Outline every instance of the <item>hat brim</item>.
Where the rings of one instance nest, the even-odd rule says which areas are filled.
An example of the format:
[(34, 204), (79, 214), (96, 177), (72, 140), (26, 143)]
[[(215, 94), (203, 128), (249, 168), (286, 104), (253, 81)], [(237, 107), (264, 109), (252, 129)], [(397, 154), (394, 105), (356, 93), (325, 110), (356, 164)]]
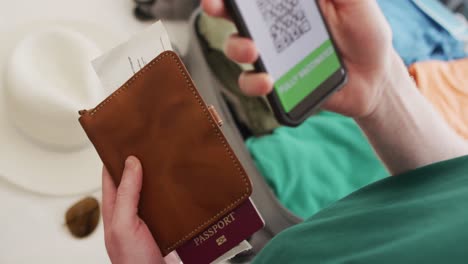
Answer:
[[(29, 33), (51, 26), (63, 26), (79, 32), (93, 41), (103, 52), (118, 44), (119, 38), (115, 34), (95, 25), (82, 22), (64, 21), (47, 21), (39, 23), (32, 23), (15, 29), (0, 46), (0, 177), (26, 190), (41, 194), (59, 196), (83, 194), (93, 192), (101, 187), (101, 176), (102, 162), (91, 144), (77, 151), (68, 151), (60, 152), (45, 148), (29, 140), (18, 131), (9, 120), (4, 101), (4, 75), (6, 62), (15, 45)], [(79, 116), (77, 111), (76, 122)]]

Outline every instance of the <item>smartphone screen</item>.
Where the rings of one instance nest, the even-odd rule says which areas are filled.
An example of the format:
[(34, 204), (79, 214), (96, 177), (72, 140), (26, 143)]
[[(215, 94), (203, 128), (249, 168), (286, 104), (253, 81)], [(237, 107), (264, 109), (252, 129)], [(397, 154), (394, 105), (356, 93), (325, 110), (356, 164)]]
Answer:
[(285, 112), (290, 112), (325, 81), (341, 68), (340, 60), (331, 40), (317, 4), (316, 0), (235, 0), (237, 8), (251, 37), (254, 41), (260, 54), (263, 67), (274, 78), (274, 88)]

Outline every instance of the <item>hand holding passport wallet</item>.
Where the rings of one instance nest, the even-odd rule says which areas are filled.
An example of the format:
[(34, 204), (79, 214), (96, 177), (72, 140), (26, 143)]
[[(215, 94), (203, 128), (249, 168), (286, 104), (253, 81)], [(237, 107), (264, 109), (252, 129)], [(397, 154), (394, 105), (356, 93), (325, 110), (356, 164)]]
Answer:
[(125, 159), (132, 154), (142, 161), (144, 175), (139, 207), (139, 214), (148, 226), (164, 255), (169, 253), (186, 242), (247, 200), (253, 191), (248, 178), (207, 107), (202, 100), (178, 56), (173, 51), (165, 51), (148, 64), (125, 84), (95, 108), (81, 113), (80, 122), (114, 180), (118, 186), (122, 173)]
[(171, 45), (161, 21), (92, 62), (102, 83), (107, 90), (119, 88), (94, 109), (80, 111), (80, 123), (95, 147), (116, 185), (120, 184), (125, 159), (129, 156), (135, 156), (142, 162), (143, 178), (137, 214), (146, 224), (164, 256), (176, 249), (184, 264), (202, 264), (223, 261), (251, 247), (246, 240), (265, 224), (249, 197), (252, 192), (250, 181), (219, 127), (222, 123), (214, 108), (206, 105), (177, 54), (167, 50)]

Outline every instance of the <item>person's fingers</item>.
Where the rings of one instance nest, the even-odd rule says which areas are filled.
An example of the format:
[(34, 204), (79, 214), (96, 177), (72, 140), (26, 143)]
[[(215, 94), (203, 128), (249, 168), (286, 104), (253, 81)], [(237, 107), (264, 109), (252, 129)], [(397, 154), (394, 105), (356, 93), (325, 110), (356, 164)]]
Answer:
[(241, 37), (236, 34), (230, 36), (228, 40), (226, 41), (225, 46), (225, 53), (227, 57), (239, 63), (247, 63), (251, 64), (255, 62), (258, 58), (258, 52), (254, 42), (250, 39), (243, 37)]
[(117, 191), (114, 183), (108, 171), (105, 166), (103, 166), (102, 173), (102, 212), (103, 216), (104, 228), (105, 228), (111, 223)]
[(223, 0), (202, 0), (201, 4), (202, 8), (208, 15), (216, 17), (221, 17), (230, 20), (230, 17), (225, 7)]
[(243, 72), (239, 78), (239, 85), (241, 89), (246, 95), (253, 96), (262, 96), (267, 94), (271, 92), (273, 87), (273, 81), (270, 75), (266, 73)]
[(142, 183), (142, 167), (140, 161), (135, 157), (131, 156), (126, 159), (125, 166), (120, 184), (117, 190), (116, 200), (115, 202), (113, 220), (117, 221), (121, 221), (126, 224), (131, 224), (134, 220), (135, 224), (138, 219), (137, 215), (138, 211), (138, 205)]
[[(319, 6), (321, 10), (325, 17), (324, 18), (328, 21), (334, 21), (336, 16), (336, 8), (335, 1), (325, 0), (319, 0)], [(332, 16), (334, 17), (329, 17)], [(350, 0), (346, 0), (348, 1)]]

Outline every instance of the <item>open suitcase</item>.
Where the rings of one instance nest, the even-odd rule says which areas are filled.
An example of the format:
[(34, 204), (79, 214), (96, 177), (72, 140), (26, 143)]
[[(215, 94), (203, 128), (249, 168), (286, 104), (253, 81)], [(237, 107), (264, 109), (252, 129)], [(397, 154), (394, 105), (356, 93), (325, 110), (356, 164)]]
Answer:
[(198, 8), (193, 14), (189, 22), (190, 30), (190, 45), (184, 60), (188, 69), (202, 96), (207, 103), (216, 107), (224, 122), (222, 129), (226, 137), (243, 165), (253, 184), (253, 200), (264, 219), (266, 224), (265, 228), (253, 236), (250, 241), (253, 247), (251, 255), (258, 253), (269, 240), (284, 229), (301, 222), (301, 219), (282, 206), (271, 190), (264, 178), (257, 169), (245, 145), (244, 140), (225, 99), (221, 88), (221, 84), (208, 66), (201, 48), (197, 34), (195, 23), (201, 12)]

